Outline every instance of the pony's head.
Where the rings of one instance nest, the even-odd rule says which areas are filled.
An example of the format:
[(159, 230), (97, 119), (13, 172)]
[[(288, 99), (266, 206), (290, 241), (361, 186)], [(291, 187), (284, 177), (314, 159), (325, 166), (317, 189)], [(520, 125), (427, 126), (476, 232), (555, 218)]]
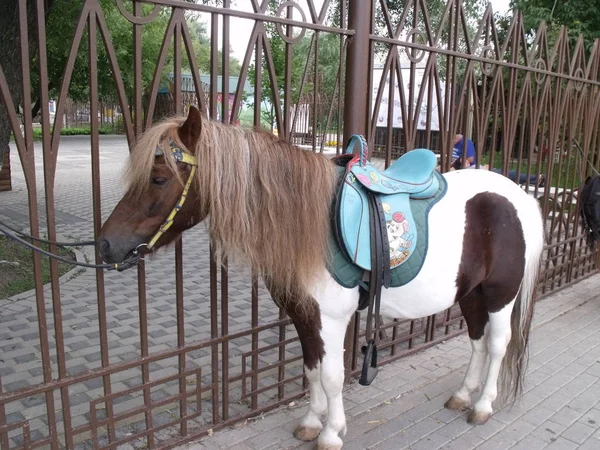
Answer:
[(138, 253), (146, 253), (173, 242), (182, 232), (203, 220), (206, 215), (198, 205), (199, 199), (199, 187), (194, 175), (196, 168), (195, 150), (201, 133), (202, 121), (200, 112), (191, 106), (187, 119), (179, 118), (170, 119), (149, 129), (136, 144), (131, 153), (127, 173), (128, 189), (123, 197), (102, 227), (99, 237), (99, 248), (102, 258), (109, 263), (119, 263)]
[[(147, 130), (131, 152), (128, 176), (129, 185), (125, 195), (101, 229), (99, 246), (103, 259), (108, 263), (133, 262), (138, 251), (144, 253), (172, 242), (185, 230), (205, 219), (212, 240), (222, 253), (242, 256), (247, 264), (269, 281), (271, 288), (289, 291), (298, 287), (306, 288), (323, 269), (329, 256), (330, 210), (337, 181), (335, 166), (324, 155), (302, 150), (268, 133), (225, 124), (203, 118), (197, 109), (191, 108), (187, 118), (171, 118)], [(187, 187), (189, 191), (185, 203), (179, 207)], [(166, 229), (165, 219), (169, 220), (170, 227)], [(174, 208), (179, 210), (173, 217)]]

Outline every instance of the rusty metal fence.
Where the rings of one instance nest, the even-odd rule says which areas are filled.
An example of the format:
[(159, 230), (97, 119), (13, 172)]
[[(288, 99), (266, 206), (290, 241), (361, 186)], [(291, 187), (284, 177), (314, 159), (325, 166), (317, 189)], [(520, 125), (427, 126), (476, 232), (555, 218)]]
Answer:
[[(532, 42), (526, 41), (521, 17), (516, 14), (501, 41), (490, 8), (473, 28), (460, 0), (450, 1), (433, 17), (425, 1), (407, 1), (401, 10), (389, 11), (387, 1), (348, 1), (258, 2), (154, 0), (143, 2), (81, 0), (64, 69), (56, 90), (34, 80), (49, 80), (47, 33), (54, 1), (17, 1), (20, 41), (19, 84), (8, 81), (9, 61), (0, 61), (0, 95), (14, 134), (12, 161), (19, 158), (27, 200), (27, 229), (35, 236), (42, 234), (52, 240), (69, 230), (60, 221), (68, 216), (57, 210), (63, 181), (60, 134), (76, 67), (87, 73), (91, 135), (87, 143), (86, 189), (76, 208), (88, 219), (75, 227), (95, 235), (120, 194), (119, 177), (103, 169), (111, 167), (99, 131), (101, 112), (99, 93), (108, 78), (114, 90), (126, 142), (131, 144), (161, 113), (159, 90), (168, 76), (172, 80), (171, 103), (163, 109), (183, 114), (188, 104), (196, 104), (215, 119), (276, 130), (279, 135), (319, 151), (340, 152), (345, 135), (364, 132), (383, 165), (418, 145), (439, 152), (442, 170), (448, 170), (454, 134), (464, 134), (476, 143), (479, 165), (527, 174), (523, 187), (540, 200), (548, 228), (540, 290), (545, 295), (597, 271), (598, 255), (585, 244), (576, 209), (578, 185), (600, 158), (600, 42), (587, 51), (580, 40), (573, 46), (565, 29), (552, 38), (543, 25)], [(306, 393), (300, 346), (289, 320), (274, 306), (261, 283), (242, 265), (218, 260), (204, 230), (188, 232), (172, 251), (139, 266), (137, 273), (109, 274), (89, 271), (60, 282), (55, 263), (51, 263), (51, 284), (42, 287), (39, 254), (33, 254), (36, 291), (0, 306), (0, 449), (77, 448), (114, 449), (126, 443), (138, 448), (170, 448), (298, 398)], [(388, 362), (465, 331), (458, 309), (414, 321), (399, 320), (384, 324), (387, 344), (384, 360)], [(356, 371), (363, 327), (358, 313), (347, 334), (348, 374)], [(45, 106), (56, 100), (53, 128), (49, 108), (41, 107), (42, 141), (34, 142), (31, 110), (37, 98)], [(124, 60), (119, 57), (123, 43), (112, 40), (123, 27), (130, 29), (130, 55)], [(152, 54), (146, 28), (162, 38)], [(230, 50), (242, 40), (245, 45), (236, 64)], [(185, 73), (191, 75), (195, 95), (182, 88)], [(527, 176), (542, 174), (547, 181), (542, 188)], [(195, 37), (204, 26), (204, 53)], [(208, 94), (202, 88), (201, 72), (208, 76)], [(23, 112), (24, 133), (20, 132), (19, 106)], [(243, 89), (247, 80), (254, 89), (251, 96)], [(78, 54), (86, 55), (84, 67), (78, 66)], [(231, 86), (232, 74), (240, 81)]]

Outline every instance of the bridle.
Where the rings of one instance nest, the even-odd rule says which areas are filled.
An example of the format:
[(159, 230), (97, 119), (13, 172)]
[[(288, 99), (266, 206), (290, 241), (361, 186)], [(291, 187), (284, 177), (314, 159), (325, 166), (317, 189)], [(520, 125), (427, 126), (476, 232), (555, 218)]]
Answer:
[[(153, 248), (162, 235), (172, 226), (175, 217), (182, 207), (186, 200), (197, 169), (197, 161), (195, 157), (189, 154), (184, 152), (181, 148), (176, 146), (174, 141), (170, 139), (170, 144), (169, 148), (175, 161), (183, 163), (191, 166), (191, 170), (182, 192), (176, 204), (149, 242), (140, 244), (132, 251), (132, 255), (121, 262), (112, 264), (93, 264), (74, 261), (44, 250), (29, 242), (26, 239), (53, 245), (64, 246), (79, 246), (96, 245), (98, 241), (72, 242), (54, 242), (34, 237), (18, 231), (18, 230), (0, 221), (0, 233), (13, 240), (33, 250), (59, 261), (74, 265), (90, 268), (122, 271), (136, 265), (141, 258), (139, 254), (139, 249), (144, 247), (149, 250)], [(155, 156), (164, 156), (163, 148), (157, 147), (155, 151)]]
[[(195, 157), (185, 152), (180, 148), (176, 146), (173, 140), (171, 140), (169, 149), (172, 153), (173, 158), (177, 161), (191, 166), (191, 170), (183, 190), (176, 204), (167, 217), (153, 236), (148, 243), (143, 243), (137, 246), (133, 252), (134, 256), (137, 256), (141, 247), (145, 247), (149, 250), (152, 249), (161, 236), (172, 226), (175, 217), (182, 207), (185, 202), (197, 169), (197, 161)], [(164, 156), (162, 148), (158, 147), (155, 152), (155, 156)]]

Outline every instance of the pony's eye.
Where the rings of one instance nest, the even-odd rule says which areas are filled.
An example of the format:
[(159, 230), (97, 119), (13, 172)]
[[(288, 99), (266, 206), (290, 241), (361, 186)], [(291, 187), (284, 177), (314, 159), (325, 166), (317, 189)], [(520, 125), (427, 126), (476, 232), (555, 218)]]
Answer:
[(168, 180), (167, 178), (163, 177), (153, 177), (151, 180), (152, 184), (160, 186), (160, 185), (164, 185)]

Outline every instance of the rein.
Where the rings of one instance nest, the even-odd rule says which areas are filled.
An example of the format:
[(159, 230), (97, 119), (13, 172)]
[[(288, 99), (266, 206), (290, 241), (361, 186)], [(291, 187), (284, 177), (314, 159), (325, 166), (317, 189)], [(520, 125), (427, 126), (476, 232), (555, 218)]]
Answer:
[(38, 238), (22, 233), (0, 221), (0, 232), (10, 239), (32, 250), (56, 260), (73, 265), (89, 268), (112, 270), (121, 271), (131, 267), (137, 263), (139, 259), (135, 256), (127, 259), (120, 263), (112, 264), (95, 264), (78, 262), (52, 253), (48, 251), (44, 250), (29, 242), (25, 239), (30, 239), (38, 242), (67, 247), (96, 245), (96, 241), (72, 242), (54, 242)]
[[(186, 200), (192, 182), (197, 169), (196, 157), (186, 153), (171, 140), (170, 147), (173, 157), (177, 162), (181, 162), (191, 166), (191, 170), (181, 195), (173, 209), (147, 244), (143, 243), (137, 246), (132, 252), (132, 256), (119, 263), (109, 264), (93, 264), (74, 261), (42, 249), (27, 241), (26, 239), (30, 239), (37, 242), (66, 247), (85, 246), (95, 246), (98, 241), (66, 242), (55, 242), (34, 237), (21, 232), (1, 221), (0, 222), (0, 232), (10, 239), (32, 250), (59, 261), (73, 265), (89, 268), (121, 271), (136, 266), (141, 258), (139, 252), (140, 247), (145, 247), (149, 250), (154, 247), (159, 238), (172, 226), (175, 216), (181, 209)], [(158, 147), (155, 151), (155, 156), (164, 156), (162, 148)]]

